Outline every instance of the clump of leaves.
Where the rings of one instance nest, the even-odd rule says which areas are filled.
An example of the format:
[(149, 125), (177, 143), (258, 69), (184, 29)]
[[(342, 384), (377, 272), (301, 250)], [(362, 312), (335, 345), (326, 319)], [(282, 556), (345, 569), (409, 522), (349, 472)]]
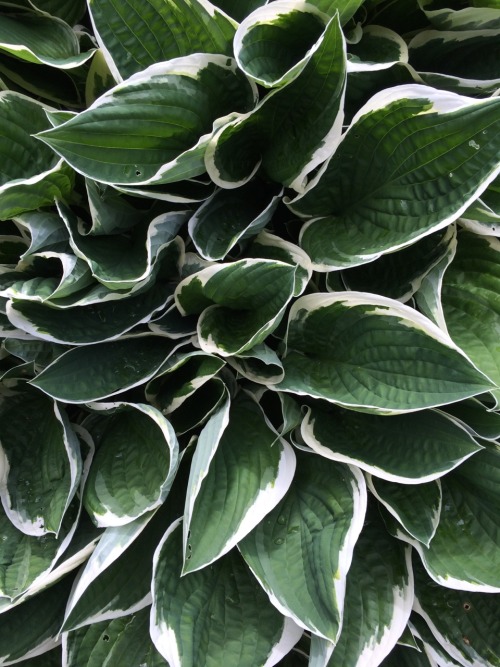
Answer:
[(498, 53), (500, 13), (496, 0), (476, 2), (425, 0), (220, 0), (217, 6), (205, 0), (1, 0), (0, 5), (0, 215), (2, 226), (0, 401), (0, 664), (144, 667), (255, 667), (500, 666), (500, 416), (497, 411), (500, 395), (500, 114)]

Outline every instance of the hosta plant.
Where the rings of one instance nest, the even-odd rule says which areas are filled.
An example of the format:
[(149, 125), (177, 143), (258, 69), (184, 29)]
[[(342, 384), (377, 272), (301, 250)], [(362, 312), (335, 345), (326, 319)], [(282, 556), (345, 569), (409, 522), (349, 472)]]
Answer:
[(0, 665), (105, 667), (470, 667), (500, 666), (500, 219), (500, 9), (497, 0), (218, 0), (0, 0), (0, 332)]

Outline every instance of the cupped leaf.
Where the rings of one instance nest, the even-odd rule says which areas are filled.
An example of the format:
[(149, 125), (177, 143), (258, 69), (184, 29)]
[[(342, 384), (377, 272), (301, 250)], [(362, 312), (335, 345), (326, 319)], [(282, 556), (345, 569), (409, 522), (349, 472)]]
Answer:
[(234, 53), (239, 66), (247, 76), (264, 87), (280, 87), (294, 80), (307, 64), (309, 53), (323, 32), (327, 17), (314, 6), (303, 3), (299, 5), (289, 0), (278, 0), (257, 9), (240, 23), (234, 39)]
[(158, 547), (155, 556), (152, 590), (153, 596), (150, 631), (155, 646), (172, 667), (207, 667), (211, 665), (228, 664), (240, 667), (254, 667), (259, 664), (271, 667), (287, 654), (301, 636), (302, 630), (291, 621), (283, 617), (272, 605), (236, 550), (232, 551), (212, 566), (182, 577), (182, 531), (177, 520), (168, 530)]
[[(493, 237), (484, 237), (468, 232), (461, 231), (456, 256), (443, 278), (442, 301), (445, 319), (451, 337), (466, 353), (480, 370), (496, 383), (500, 383), (500, 346), (497, 333), (500, 325), (500, 240)], [(500, 392), (495, 392), (495, 396), (500, 400)]]
[(246, 112), (254, 106), (256, 93), (254, 88), (237, 68), (233, 60), (223, 55), (193, 54), (193, 55), (155, 64), (129, 78), (100, 97), (86, 110), (46, 132), (38, 133), (37, 137), (68, 161), (77, 171), (90, 178), (104, 183), (128, 185), (148, 185), (173, 182), (204, 174), (203, 154), (212, 132), (214, 122), (232, 112)]
[(384, 480), (401, 484), (421, 484), (439, 478), (482, 449), (466, 429), (454, 420), (434, 410), (428, 410), (388, 417), (362, 413), (337, 407), (314, 404), (307, 412), (302, 422), (301, 435), (307, 445), (326, 458), (358, 466), (373, 475)]
[(297, 473), (285, 497), (238, 545), (242, 555), (278, 610), (291, 617), (298, 625), (335, 643), (341, 630), (347, 571), (351, 564), (353, 549), (364, 522), (367, 498), (364, 478), (357, 468), (335, 463), (326, 463), (316, 454), (298, 454)]
[(500, 618), (497, 595), (441, 588), (437, 596), (434, 582), (428, 578), (423, 568), (416, 566), (414, 570), (415, 574), (415, 597), (414, 608), (425, 620), (432, 633), (443, 649), (456, 663), (469, 667), (487, 667), (500, 664)]
[(96, 524), (100, 527), (124, 525), (161, 505), (167, 496), (177, 469), (178, 457), (178, 442), (172, 426), (158, 410), (145, 403), (92, 404), (95, 410), (113, 413), (106, 420), (89, 474), (84, 494), (84, 505)]
[(55, 402), (41, 393), (29, 387), (23, 391), (14, 392), (2, 397), (0, 404), (0, 455), (2, 460), (0, 486), (0, 495), (6, 514), (17, 529), (28, 535), (41, 536), (47, 533), (59, 533), (65, 513), (76, 492), (80, 479), (82, 465), (79, 442), (63, 409)]
[(414, 593), (410, 549), (402, 545), (398, 546), (387, 533), (376, 511), (371, 511), (354, 549), (353, 560), (348, 574), (344, 610), (344, 621), (341, 634), (327, 667), (378, 667), (393, 648), (407, 625), (413, 603)]
[[(218, 132), (210, 142), (205, 158), (207, 170), (212, 180), (222, 187), (231, 188), (237, 187), (248, 180), (260, 165), (262, 172), (269, 178), (299, 190), (303, 188), (307, 175), (331, 155), (340, 138), (343, 118), (342, 108), (346, 77), (345, 41), (336, 15), (322, 28), (320, 36), (298, 66), (297, 72), (292, 68), (283, 78), (284, 86), (268, 94), (254, 111), (241, 115)], [(276, 40), (271, 47), (279, 51), (279, 57), (289, 58), (294, 49), (282, 50), (278, 43), (282, 36), (299, 44), (301, 39), (307, 38), (308, 22), (316, 23), (317, 19), (310, 5), (278, 0), (252, 14), (256, 18), (258, 13), (274, 14), (286, 24), (287, 16), (294, 16), (300, 23), (300, 35), (294, 30), (288, 33), (289, 26), (279, 26)], [(251, 63), (266, 67), (273, 60), (262, 54), (255, 56)], [(254, 46), (257, 52), (265, 48), (258, 37)], [(254, 33), (268, 26), (259, 23)], [(235, 39), (235, 49), (238, 54), (237, 37)]]
[(168, 663), (163, 660), (154, 647), (149, 636), (149, 623), (150, 610), (149, 607), (130, 615), (96, 623), (62, 635), (63, 664), (69, 667), (78, 667), (82, 665), (89, 667), (101, 667), (106, 664), (139, 665), (143, 667), (168, 667)]
[(404, 413), (457, 401), (480, 393), (488, 388), (488, 379), (478, 371), (448, 336), (416, 311), (393, 300), (366, 293), (350, 292), (336, 292), (329, 294), (318, 293), (299, 298), (291, 308), (286, 336), (287, 352), (284, 359), (285, 377), (276, 389), (321, 398), (345, 407), (384, 414)]
[(75, 68), (80, 66), (92, 57), (94, 50), (84, 53), (80, 53), (80, 46), (75, 32), (63, 21), (53, 16), (42, 15), (32, 12), (23, 14), (9, 15), (3, 15), (0, 24), (0, 51), (8, 53), (28, 62), (65, 69)]
[(0, 665), (9, 665), (35, 657), (51, 650), (59, 644), (58, 636), (68, 592), (72, 582), (72, 577), (65, 579), (33, 598), (1, 615), (0, 632)]
[(267, 423), (259, 405), (247, 395), (241, 394), (230, 404), (228, 397), (220, 405), (200, 434), (192, 465), (186, 498), (184, 517), (184, 552), (185, 558), (183, 572), (188, 573), (205, 567), (225, 554), (246, 535), (280, 502), (290, 485), (295, 471), (295, 455), (290, 445), (279, 437)]
[(422, 484), (408, 485), (397, 484), (380, 478), (368, 476), (367, 480), (369, 488), (376, 497), (413, 537), (428, 547), (439, 523), (442, 501), (442, 493), (440, 481), (436, 480)]
[(0, 96), (0, 154), (3, 166), (0, 181), (0, 219), (4, 220), (24, 212), (50, 205), (57, 199), (63, 199), (69, 195), (73, 184), (73, 172), (48, 147), (41, 144), (32, 137), (33, 134), (44, 130), (50, 126), (45, 113), (45, 106), (23, 95), (10, 91), (1, 91)]
[(377, 94), (358, 112), (326, 169), (307, 191), (290, 203), (291, 210), (312, 218), (301, 230), (300, 243), (312, 259), (317, 270), (329, 271), (367, 263), (386, 253), (405, 247), (431, 233), (445, 227), (460, 216), (498, 174), (500, 167), (498, 157), (500, 141), (498, 99), (477, 100), (419, 85), (397, 86)]
[(458, 419), (469, 428), (473, 436), (494, 441), (500, 438), (500, 413), (489, 410), (483, 403), (476, 399), (467, 399), (467, 400), (444, 407), (445, 412)]
[(45, 251), (63, 252), (67, 249), (69, 236), (62, 220), (58, 214), (51, 211), (31, 211), (15, 217), (14, 220), (19, 228), (28, 232), (30, 237), (30, 243), (29, 247), (23, 254), (23, 259), (38, 252)]
[(175, 295), (176, 304), (183, 315), (202, 313), (198, 322), (198, 335), (200, 345), (205, 352), (228, 356), (243, 352), (262, 342), (278, 325), (293, 294), (295, 267), (279, 261), (252, 259), (246, 259), (232, 263), (210, 266), (186, 278), (178, 284)]
[(159, 215), (146, 225), (137, 224), (127, 237), (114, 235), (100, 235), (96, 237), (86, 236), (79, 233), (77, 216), (66, 206), (58, 205), (61, 215), (68, 227), (71, 245), (75, 254), (87, 263), (94, 277), (102, 284), (111, 289), (120, 290), (131, 289), (150, 279), (157, 271), (162, 259), (169, 255), (172, 273), (176, 273), (181, 247), (179, 240), (174, 237), (188, 217), (188, 211), (171, 212)]
[(244, 377), (256, 383), (267, 385), (281, 382), (284, 376), (284, 372), (282, 364), (279, 358), (275, 352), (265, 344), (260, 344), (240, 354), (232, 356), (228, 359), (228, 363), (239, 373)]
[(241, 188), (234, 190), (219, 190), (203, 204), (198, 209), (189, 221), (189, 233), (197, 250), (202, 257), (208, 260), (222, 260), (234, 246), (242, 239), (256, 234), (263, 229), (270, 220), (280, 200), (277, 194), (277, 188), (268, 188), (262, 181), (254, 180)]
[(146, 6), (139, 0), (130, 0), (125, 4), (115, 0), (90, 0), (89, 7), (95, 33), (111, 70), (119, 81), (155, 63), (200, 52), (206, 53), (232, 55), (232, 42), (237, 24), (207, 0), (151, 0)]
[(85, 403), (106, 398), (125, 390), (139, 385), (152, 378), (175, 347), (172, 342), (158, 336), (151, 336), (146, 334), (104, 343), (99, 343), (72, 349), (62, 355), (39, 374), (31, 383), (52, 397), (68, 403)]
[(408, 48), (404, 40), (395, 32), (383, 26), (375, 25), (369, 25), (364, 28), (360, 41), (349, 45), (348, 54), (348, 61), (347, 68), (349, 73), (366, 71), (373, 72), (382, 69), (386, 69), (399, 62), (408, 62)]
[(461, 465), (458, 469), (441, 480), (443, 498), (440, 520), (435, 534), (428, 548), (415, 541), (402, 531), (397, 531), (397, 536), (410, 542), (415, 546), (429, 575), (441, 586), (458, 590), (491, 593), (500, 591), (500, 565), (498, 500), (500, 493), (500, 454), (495, 450), (485, 449)]

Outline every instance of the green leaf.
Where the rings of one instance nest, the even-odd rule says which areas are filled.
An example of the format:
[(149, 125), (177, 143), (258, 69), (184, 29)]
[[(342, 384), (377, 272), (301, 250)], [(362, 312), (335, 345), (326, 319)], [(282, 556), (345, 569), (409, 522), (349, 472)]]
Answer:
[(427, 655), (412, 648), (396, 645), (389, 655), (385, 659), (381, 664), (381, 667), (436, 667), (436, 663), (430, 659)]
[(314, 6), (303, 3), (299, 6), (291, 0), (278, 0), (257, 9), (240, 24), (234, 38), (234, 53), (239, 66), (248, 77), (264, 87), (280, 87), (294, 80), (304, 68), (309, 59), (309, 50), (314, 47), (322, 34), (328, 17)]
[[(65, 122), (36, 136), (69, 162), (76, 170), (89, 178), (106, 183), (128, 185), (148, 185), (173, 182), (200, 175), (205, 171), (203, 155), (214, 128), (214, 122), (232, 112), (245, 112), (254, 106), (256, 93), (255, 89), (237, 68), (234, 60), (222, 55), (194, 54), (189, 56), (155, 64), (136, 74), (98, 98), (89, 108)], [(145, 96), (150, 101), (144, 105)]]
[(247, 395), (241, 393), (231, 404), (227, 396), (201, 432), (193, 459), (186, 497), (184, 516), (184, 573), (189, 573), (207, 566), (226, 553), (247, 534), (280, 502), (290, 485), (295, 471), (295, 456), (291, 447), (286, 441), (279, 439), (276, 433), (267, 423), (259, 405)]
[(449, 244), (443, 256), (435, 265), (424, 277), (417, 291), (415, 292), (414, 297), (419, 310), (442, 330), (448, 333), (443, 310), (442, 297), (442, 290), (443, 280), (445, 273), (455, 257), (457, 245), (456, 225), (452, 225), (449, 227), (451, 236)]
[(354, 15), (358, 9), (363, 4), (363, 0), (307, 0), (312, 5), (329, 16), (333, 16), (338, 11), (341, 25), (344, 26)]
[(108, 404), (93, 404), (93, 410), (112, 412), (111, 416), (105, 418), (105, 422), (97, 451), (90, 469), (83, 500), (86, 509), (99, 527), (124, 525), (161, 505), (167, 496), (177, 469), (178, 457), (178, 442), (172, 426), (158, 410), (146, 404), (120, 402)]
[(482, 449), (459, 422), (435, 410), (429, 410), (388, 417), (362, 413), (317, 403), (312, 408), (308, 408), (301, 427), (301, 435), (307, 445), (326, 458), (358, 466), (378, 478), (400, 484), (421, 484), (439, 478)]
[(232, 55), (232, 42), (237, 24), (207, 0), (151, 0), (146, 6), (139, 0), (127, 0), (126, 4), (116, 0), (90, 0), (89, 6), (95, 33), (109, 66), (118, 82), (155, 63), (196, 53), (203, 53)]
[(441, 481), (437, 480), (421, 484), (407, 485), (398, 484), (374, 477), (367, 476), (367, 482), (370, 489), (375, 496), (414, 538), (428, 547), (435, 533), (439, 522), (442, 503)]
[(69, 195), (73, 182), (73, 172), (47, 147), (36, 141), (31, 135), (44, 130), (51, 125), (45, 115), (45, 106), (23, 95), (9, 91), (1, 91), (0, 96), (0, 154), (3, 166), (0, 182), (0, 219), (5, 220), (21, 213), (52, 204), (55, 199), (63, 199)]
[(153, 601), (150, 632), (155, 646), (172, 667), (205, 667), (224, 664), (251, 667), (258, 665), (274, 665), (287, 653), (298, 640), (303, 632), (293, 622), (283, 617), (271, 604), (266, 595), (248, 569), (236, 549), (211, 566), (182, 577), (182, 532), (177, 520), (167, 531), (155, 554), (153, 581)]
[(295, 267), (283, 262), (253, 259), (246, 259), (232, 263), (210, 266), (182, 280), (176, 288), (175, 298), (177, 306), (183, 315), (202, 313), (198, 322), (198, 335), (201, 348), (206, 352), (229, 356), (242, 353), (261, 343), (278, 325), (293, 294)]
[(32, 63), (47, 65), (63, 69), (68, 69), (80, 66), (92, 57), (94, 49), (84, 53), (80, 53), (79, 43), (75, 32), (63, 21), (53, 16), (45, 15), (41, 16), (34, 12), (30, 13), (11, 15), (2, 15), (0, 22), (0, 51), (5, 52)]
[[(345, 41), (336, 15), (328, 23), (299, 64), (297, 72), (293, 67), (282, 79), (282, 87), (268, 94), (254, 111), (240, 115), (213, 136), (205, 156), (207, 171), (214, 182), (224, 188), (235, 188), (248, 180), (259, 166), (266, 177), (299, 190), (303, 188), (306, 176), (331, 155), (340, 138), (343, 118), (342, 106), (346, 79)], [(259, 40), (259, 29), (270, 27), (259, 23), (258, 13), (272, 14), (272, 19), (277, 18), (278, 33), (271, 43), (271, 47), (278, 50), (278, 57), (294, 55), (291, 45), (285, 50), (277, 43), (282, 37), (300, 45), (302, 38), (309, 39), (307, 23), (322, 26), (312, 7), (303, 3), (300, 10), (297, 4), (283, 0), (267, 5), (253, 14), (257, 28), (248, 34), (256, 33), (255, 56), (254, 63), (268, 65), (273, 60), (260, 51), (265, 48)], [(291, 17), (298, 22), (290, 34), (279, 23)], [(244, 22), (235, 36), (235, 52), (238, 58), (238, 33), (243, 30)], [(239, 63), (250, 77), (249, 69), (243, 65), (240, 58)], [(267, 85), (262, 78), (256, 77), (258, 82)], [(290, 9), (289, 13), (279, 13)], [(278, 85), (275, 81), (268, 85)]]
[(205, 260), (222, 260), (228, 253), (240, 240), (256, 234), (268, 224), (280, 201), (276, 188), (270, 188), (260, 181), (255, 180), (238, 189), (234, 190), (219, 190), (197, 209), (196, 213), (189, 219), (189, 234), (198, 252)]
[(33, 593), (45, 587), (46, 581), (59, 558), (67, 548), (76, 529), (79, 510), (78, 504), (75, 500), (66, 513), (58, 537), (52, 534), (47, 534), (40, 537), (26, 535), (15, 528), (4, 512), (0, 510), (0, 533), (1, 537), (0, 548), (0, 595), (5, 598), (15, 599), (26, 593)]
[(87, 667), (101, 667), (105, 665), (141, 665), (141, 667), (169, 667), (156, 651), (149, 636), (149, 621), (150, 611), (149, 607), (131, 615), (108, 621), (97, 623), (63, 635), (63, 662), (68, 667), (79, 667), (83, 664)]
[(469, 399), (450, 405), (444, 407), (445, 412), (460, 420), (465, 426), (469, 428), (473, 436), (493, 441), (500, 438), (500, 414), (489, 410), (477, 399)]
[(500, 142), (498, 100), (477, 100), (439, 91), (425, 86), (410, 85), (397, 87), (377, 94), (359, 111), (325, 170), (307, 191), (289, 204), (293, 211), (312, 218), (301, 230), (300, 243), (312, 259), (317, 271), (331, 271), (370, 262), (387, 252), (392, 252), (413, 243), (434, 231), (444, 228), (460, 216), (498, 174), (500, 167), (498, 157)]
[[(497, 333), (500, 321), (500, 240), (492, 237), (484, 237), (463, 231), (459, 234), (459, 240), (456, 257), (444, 275), (442, 291), (442, 303), (448, 331), (453, 339), (471, 359), (477, 367), (497, 384), (500, 384), (500, 345)], [(500, 392), (495, 391), (496, 400), (500, 400)]]
[(51, 211), (31, 211), (21, 215), (15, 216), (14, 220), (21, 229), (27, 231), (30, 237), (30, 244), (28, 250), (24, 253), (23, 258), (41, 251), (46, 251), (63, 252), (67, 249), (68, 233), (60, 216)]
[(64, 411), (56, 403), (39, 392), (28, 387), (27, 391), (19, 391), (3, 397), (0, 403), (0, 426), (2, 433), (0, 448), (3, 472), (0, 488), (0, 495), (5, 512), (17, 529), (29, 535), (41, 536), (47, 533), (58, 534), (65, 514), (79, 484), (82, 466), (79, 443)]
[(498, 45), (498, 30), (474, 30), (468, 31), (425, 30), (418, 33), (410, 42), (408, 46), (411, 65), (416, 69), (424, 83), (442, 88), (472, 95), (492, 93), (500, 86), (500, 73), (498, 69), (498, 60), (500, 53)]
[(469, 667), (487, 667), (500, 664), (500, 640), (498, 629), (500, 618), (498, 610), (498, 598), (494, 595), (483, 593), (474, 593), (441, 588), (437, 596), (435, 584), (427, 576), (422, 567), (415, 567), (415, 597), (414, 608), (425, 620), (436, 640), (457, 663)]
[(241, 21), (252, 12), (259, 7), (265, 4), (267, 0), (217, 0), (217, 6), (237, 21)]
[(37, 8), (38, 10), (60, 18), (70, 25), (73, 25), (81, 19), (85, 13), (86, 7), (84, 0), (29, 0), (30, 4)]
[(347, 68), (349, 73), (356, 72), (373, 72), (382, 69), (386, 69), (399, 62), (408, 62), (408, 48), (404, 40), (395, 32), (383, 26), (375, 25), (369, 25), (363, 28), (362, 36), (360, 41), (349, 45), (348, 61)]
[[(450, 30), (469, 30), (500, 29), (500, 17), (495, 0), (494, 0), (489, 7), (487, 2), (482, 3), (476, 2), (466, 3), (473, 6), (464, 6), (450, 1), (446, 3), (438, 0), (418, 0), (418, 4), (422, 9), (429, 20), (438, 28), (443, 31)], [(451, 5), (446, 8), (446, 4)]]
[(57, 646), (58, 642), (57, 638), (64, 613), (66, 598), (72, 582), (72, 577), (65, 579), (33, 598), (1, 615), (0, 632), (0, 665), (10, 665), (44, 653)]
[(244, 377), (256, 383), (267, 385), (281, 382), (284, 376), (284, 372), (282, 364), (279, 358), (275, 352), (265, 344), (260, 344), (240, 354), (228, 358), (228, 364)]
[(330, 294), (318, 293), (298, 298), (290, 310), (286, 340), (287, 352), (283, 362), (286, 378), (275, 388), (297, 394), (321, 398), (345, 407), (384, 414), (404, 413), (457, 401), (488, 389), (488, 380), (472, 364), (448, 336), (416, 311), (395, 301), (367, 293), (349, 292), (335, 292)]
[(173, 297), (173, 293), (160, 283), (155, 285), (147, 291), (124, 299), (102, 301), (94, 304), (58, 309), (48, 305), (25, 301), (9, 302), (7, 309), (9, 319), (13, 325), (44, 340), (75, 345), (86, 345), (90, 343), (98, 343), (115, 339), (127, 332), (137, 325), (149, 321), (154, 313), (165, 306)]
[[(455, 229), (453, 224), (448, 227), (429, 235), (408, 247), (396, 252), (384, 255), (377, 260), (361, 266), (348, 269), (342, 272), (342, 278), (348, 290), (371, 292), (404, 302), (409, 300), (421, 286), (425, 278), (439, 263), (447, 254), (450, 246), (455, 241)], [(334, 275), (329, 273), (327, 278)]]
[(153, 277), (165, 256), (170, 257), (174, 268), (173, 272), (177, 273), (177, 264), (180, 253), (180, 241), (174, 237), (188, 217), (188, 211), (171, 212), (159, 215), (146, 225), (136, 225), (127, 237), (113, 234), (93, 236), (79, 234), (79, 222), (77, 217), (67, 206), (59, 205), (59, 210), (70, 235), (70, 243), (75, 254), (88, 263), (93, 275), (100, 283), (113, 290), (133, 289)]
[(399, 530), (397, 536), (410, 542), (420, 554), (423, 563), (429, 575), (439, 584), (448, 588), (467, 591), (491, 593), (500, 591), (500, 565), (498, 500), (500, 495), (500, 454), (495, 450), (485, 449), (461, 465), (458, 469), (441, 480), (443, 497), (440, 522), (428, 549)]
[(146, 385), (146, 397), (150, 403), (159, 409), (164, 415), (168, 415), (177, 409), (202, 386), (216, 375), (226, 363), (218, 357), (198, 351), (185, 351), (181, 350), (173, 355), (165, 362), (160, 372)]
[(357, 468), (335, 463), (326, 463), (314, 454), (298, 454), (297, 473), (284, 499), (238, 545), (242, 555), (278, 610), (312, 633), (335, 642), (340, 634), (347, 573), (351, 564), (352, 551), (363, 526), (367, 499), (364, 478)]
[(99, 343), (72, 349), (62, 355), (39, 374), (31, 383), (52, 397), (70, 403), (85, 403), (106, 398), (125, 390), (142, 384), (155, 375), (174, 347), (172, 343), (164, 338), (146, 334), (104, 343)]
[(344, 610), (344, 622), (340, 636), (327, 667), (377, 667), (395, 646), (408, 621), (413, 601), (413, 578), (411, 564), (410, 550), (396, 544), (386, 532), (380, 519), (374, 510), (370, 515), (354, 548), (352, 564), (347, 577), (346, 595)]

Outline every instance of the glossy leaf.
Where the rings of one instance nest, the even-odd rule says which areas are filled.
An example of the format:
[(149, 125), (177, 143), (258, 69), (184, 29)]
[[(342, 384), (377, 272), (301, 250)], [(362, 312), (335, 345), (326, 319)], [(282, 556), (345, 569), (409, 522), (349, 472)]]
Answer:
[(287, 351), (284, 359), (285, 377), (277, 389), (324, 399), (342, 406), (385, 414), (398, 414), (453, 402), (479, 393), (488, 388), (488, 381), (472, 364), (446, 334), (414, 310), (395, 301), (367, 293), (347, 292), (335, 292), (330, 294), (313, 294), (297, 299), (290, 310), (286, 339)]

